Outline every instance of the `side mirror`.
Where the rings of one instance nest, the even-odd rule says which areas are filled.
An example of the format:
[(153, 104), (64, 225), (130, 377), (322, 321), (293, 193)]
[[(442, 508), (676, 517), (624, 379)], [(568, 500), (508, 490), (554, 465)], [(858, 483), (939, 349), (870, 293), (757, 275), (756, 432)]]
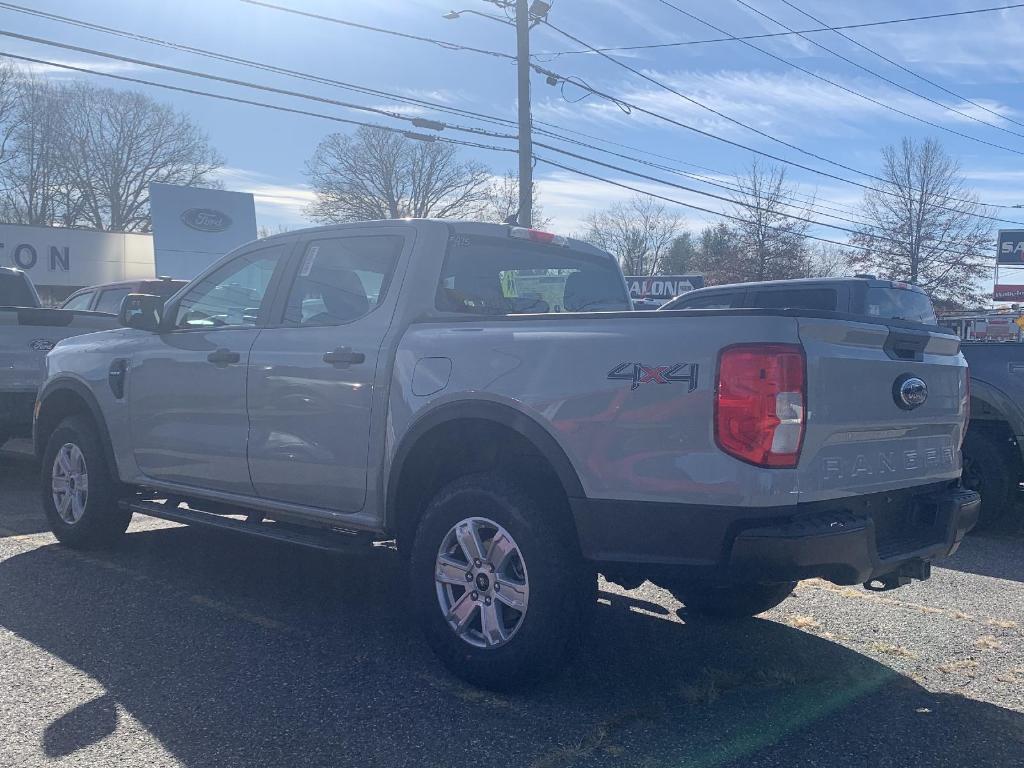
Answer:
[(119, 313), (119, 320), (122, 326), (153, 332), (159, 331), (164, 305), (164, 298), (155, 295), (143, 294), (129, 294), (123, 299)]

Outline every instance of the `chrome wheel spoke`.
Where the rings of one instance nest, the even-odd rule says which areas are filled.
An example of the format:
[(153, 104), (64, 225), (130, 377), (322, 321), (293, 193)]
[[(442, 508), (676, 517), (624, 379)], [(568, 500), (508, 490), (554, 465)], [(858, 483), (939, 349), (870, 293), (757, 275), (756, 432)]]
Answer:
[(506, 638), (505, 632), (499, 612), (497, 603), (492, 602), (488, 604), (481, 605), (481, 632), (484, 640), (488, 646), (500, 645)]
[(495, 598), (511, 608), (521, 612), (526, 610), (528, 599), (528, 587), (526, 583), (520, 583), (504, 578), (498, 578), (495, 593)]
[(467, 570), (467, 566), (456, 561), (448, 555), (441, 555), (437, 560), (435, 572), (435, 580), (441, 583), (455, 585), (466, 586), (467, 582), (465, 577)]
[(472, 520), (465, 520), (456, 527), (456, 535), (460, 546), (468, 562), (472, 563), (476, 560), (482, 560), (484, 557), (484, 551), (475, 522)]
[(60, 498), (57, 506), (59, 514), (67, 521), (68, 516), (68, 511), (71, 505), (72, 499), (72, 494), (69, 492), (63, 494)]
[(68, 490), (68, 481), (66, 476), (54, 475), (51, 481), (51, 486), (53, 493), (58, 494), (66, 493)]
[(465, 632), (468, 627), (479, 604), (471, 598), (470, 593), (467, 591), (452, 607), (448, 615), (448, 620), (452, 625), (457, 634), (461, 634)]
[(503, 531), (499, 531), (494, 537), (491, 542), (487, 556), (487, 561), (493, 566), (496, 571), (500, 571), (507, 562), (510, 556), (517, 551), (516, 545), (509, 535)]
[(73, 471), (70, 458), (70, 450), (74, 446), (64, 445), (58, 454), (58, 460), (60, 468), (65, 476), (71, 475)]
[(88, 490), (88, 475), (84, 472), (76, 478), (76, 488), (84, 497), (87, 496)]
[(79, 447), (72, 443), (66, 443), (59, 450), (55, 456), (51, 471), (51, 497), (56, 511), (61, 520), (70, 525), (81, 519), (87, 506), (89, 485), (87, 468), (84, 455)]

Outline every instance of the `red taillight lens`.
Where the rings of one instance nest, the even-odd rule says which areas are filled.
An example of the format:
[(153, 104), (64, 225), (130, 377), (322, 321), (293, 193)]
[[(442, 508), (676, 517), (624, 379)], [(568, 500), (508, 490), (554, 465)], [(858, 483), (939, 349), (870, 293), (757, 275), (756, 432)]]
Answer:
[(718, 446), (727, 453), (746, 462), (764, 467), (791, 468), (797, 465), (802, 444), (806, 419), (806, 376), (804, 352), (800, 346), (787, 344), (751, 344), (728, 347), (720, 355), (716, 393), (715, 433)]

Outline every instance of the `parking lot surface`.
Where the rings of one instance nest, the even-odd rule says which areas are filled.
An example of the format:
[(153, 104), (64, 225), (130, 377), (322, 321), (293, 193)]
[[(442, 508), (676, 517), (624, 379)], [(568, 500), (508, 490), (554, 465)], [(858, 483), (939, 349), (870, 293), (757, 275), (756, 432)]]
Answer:
[(358, 556), (329, 555), (137, 518), (118, 550), (81, 553), (62, 548), (47, 531), (38, 500), (36, 470), (26, 453), (0, 451), (0, 766), (529, 766), (533, 768), (597, 766), (1024, 766), (1024, 538), (1010, 535), (970, 537), (958, 554), (934, 570), (932, 580), (883, 594), (804, 581), (792, 598), (759, 619), (733, 623), (687, 621), (686, 611), (669, 594), (649, 583), (629, 592), (603, 582), (593, 622), (576, 659), (559, 678), (528, 694), (507, 696), (476, 690), (448, 676), (420, 639), (408, 607), (402, 565), (396, 553), (380, 546)]

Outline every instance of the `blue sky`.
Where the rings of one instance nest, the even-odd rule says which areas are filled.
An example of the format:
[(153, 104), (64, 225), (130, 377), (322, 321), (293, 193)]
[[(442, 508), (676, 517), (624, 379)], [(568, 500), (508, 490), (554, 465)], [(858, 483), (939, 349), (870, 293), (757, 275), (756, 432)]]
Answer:
[[(35, 8), (169, 40), (508, 118), (515, 116), (515, 74), (512, 62), (321, 22), (231, 0), (19, 0)], [(1024, 157), (927, 126), (831, 86), (734, 41), (626, 53), (621, 60), (726, 114), (809, 151), (862, 170), (877, 171), (879, 148), (904, 136), (936, 136), (961, 163), (965, 176), (986, 203), (1024, 205)], [(1024, 123), (1024, 58), (1012, 53), (1024, 34), (1024, 9), (853, 30), (847, 34), (916, 72), (1000, 114)], [(312, 198), (302, 170), (320, 138), (342, 126), (326, 121), (141, 87), (193, 116), (227, 161), (221, 177), (228, 188), (255, 192), (261, 225), (302, 226), (302, 207)], [(863, 94), (944, 127), (1024, 152), (1024, 138), (998, 128), (1024, 133), (1024, 128), (963, 102), (887, 64), (832, 33), (816, 33), (813, 38), (893, 80), (999, 127), (980, 124), (904, 92), (792, 36), (755, 41), (762, 48)], [(675, 159), (670, 165), (697, 164), (726, 179), (749, 164), (750, 153), (636, 113), (629, 115), (595, 96), (571, 104), (537, 75), (533, 78), (534, 118)], [(283, 5), (513, 54), (514, 32), (502, 24), (468, 15), (453, 21), (441, 18), (453, 5), (491, 13), (495, 8), (481, 0), (278, 0)], [(701, 39), (721, 35), (654, 0), (555, 0), (551, 22), (596, 46), (617, 46)], [(565, 55), (543, 62), (550, 69), (722, 137), (847, 177), (856, 176), (762, 138), (592, 55)], [(373, 106), (393, 108), (395, 103), (90, 31), (0, 8), (3, 29)], [(212, 83), (7, 38), (0, 50), (371, 121), (373, 115)], [(587, 213), (629, 196), (630, 192), (540, 165), (537, 174), (543, 204), (556, 230), (573, 232)], [(837, 3), (820, 0), (792, 0), (797, 6), (835, 25), (961, 10), (995, 4), (972, 0)], [(731, 0), (673, 0), (675, 4), (734, 35), (776, 32), (781, 28)], [(858, 203), (859, 188), (791, 168), (788, 178), (836, 212)], [(748, 0), (751, 5), (798, 30), (818, 26), (779, 0)], [(576, 46), (541, 24), (532, 34), (533, 52), (570, 50)], [(464, 154), (486, 162), (499, 174), (514, 167), (515, 155), (466, 149)], [(719, 210), (723, 204), (678, 190), (660, 190), (672, 197)], [(590, 165), (589, 170), (653, 191), (658, 186)], [(684, 210), (688, 225), (697, 230), (713, 216)], [(89, 77), (40, 68), (48, 78)], [(1024, 222), (1024, 210), (1006, 209), (998, 213)], [(819, 228), (815, 232), (843, 240), (843, 234)], [(573, 100), (584, 93), (568, 85), (566, 95)], [(435, 115), (405, 106), (406, 114)], [(126, 85), (91, 77), (117, 89)]]

